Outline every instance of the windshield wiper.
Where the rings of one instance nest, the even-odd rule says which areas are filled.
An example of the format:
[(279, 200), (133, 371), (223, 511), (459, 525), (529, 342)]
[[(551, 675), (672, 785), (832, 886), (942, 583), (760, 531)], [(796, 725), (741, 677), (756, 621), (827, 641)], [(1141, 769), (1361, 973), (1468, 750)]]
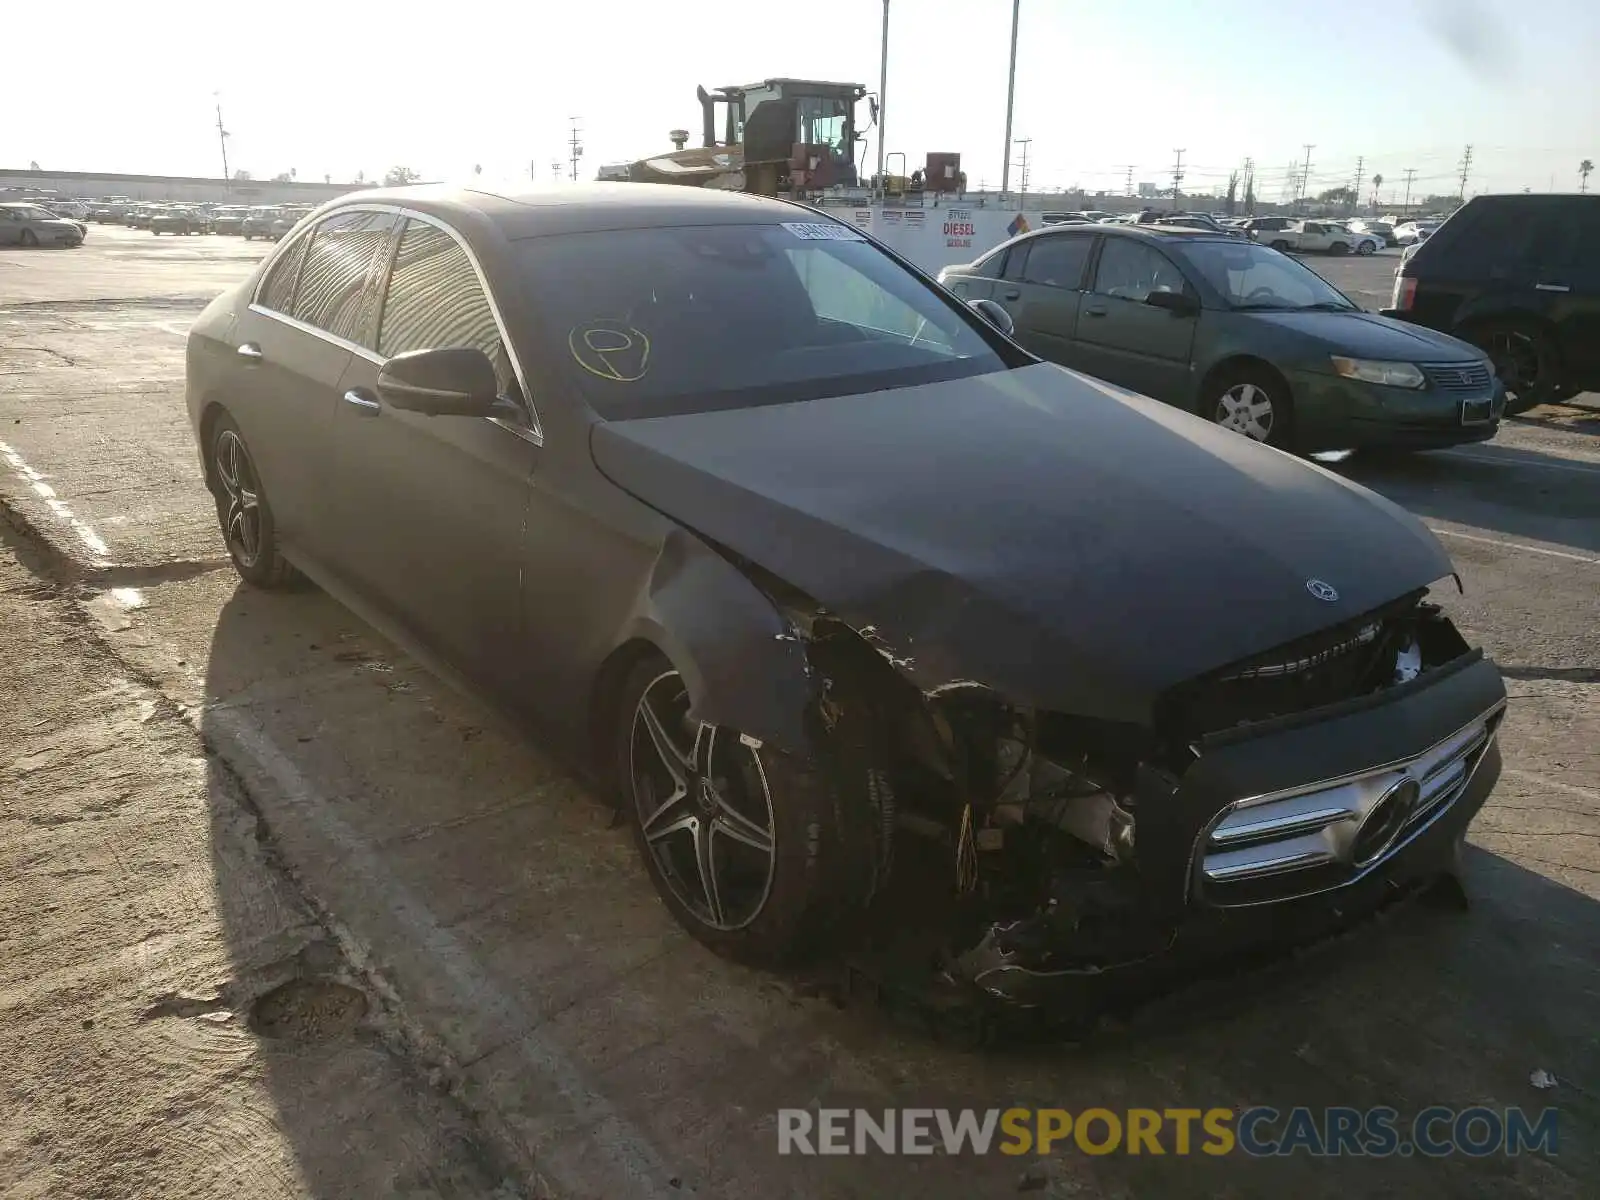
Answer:
[(1320, 302), (1310, 305), (1298, 306), (1298, 311), (1360, 311), (1355, 306), (1340, 302)]

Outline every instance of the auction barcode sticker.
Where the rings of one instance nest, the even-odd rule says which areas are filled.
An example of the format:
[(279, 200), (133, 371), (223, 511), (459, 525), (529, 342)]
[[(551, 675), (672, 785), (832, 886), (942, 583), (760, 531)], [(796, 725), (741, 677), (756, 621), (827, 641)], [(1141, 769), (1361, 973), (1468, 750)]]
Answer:
[(795, 236), (803, 240), (845, 240), (860, 241), (865, 240), (862, 234), (850, 226), (842, 223), (809, 223), (783, 222), (783, 227)]

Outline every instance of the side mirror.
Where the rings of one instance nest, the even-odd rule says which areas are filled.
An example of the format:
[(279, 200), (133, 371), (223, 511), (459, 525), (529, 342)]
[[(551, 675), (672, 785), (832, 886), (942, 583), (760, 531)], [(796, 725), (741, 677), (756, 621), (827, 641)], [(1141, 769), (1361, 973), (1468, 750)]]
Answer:
[(1007, 337), (1014, 336), (1014, 322), (1008, 311), (996, 301), (989, 299), (968, 300), (968, 305), (982, 317)]
[(430, 416), (490, 416), (496, 408), (498, 383), (492, 363), (483, 351), (471, 347), (417, 350), (394, 356), (381, 367), (376, 384), (379, 399), (391, 407)]
[(1190, 296), (1182, 292), (1160, 291), (1149, 292), (1144, 301), (1146, 305), (1167, 310), (1175, 315), (1189, 316), (1195, 314), (1199, 308), (1198, 303)]

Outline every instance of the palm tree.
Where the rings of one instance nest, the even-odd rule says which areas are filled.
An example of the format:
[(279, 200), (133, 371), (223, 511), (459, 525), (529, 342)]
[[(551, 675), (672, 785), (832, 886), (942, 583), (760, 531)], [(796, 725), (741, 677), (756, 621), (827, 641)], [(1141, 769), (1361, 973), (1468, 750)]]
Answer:
[(1593, 162), (1588, 159), (1584, 159), (1580, 164), (1579, 168), (1580, 178), (1580, 192), (1587, 192), (1587, 178), (1594, 168)]
[(1372, 177), (1372, 184), (1373, 206), (1375, 211), (1378, 203), (1378, 192), (1383, 182), (1384, 176), (1380, 173), (1375, 173)]

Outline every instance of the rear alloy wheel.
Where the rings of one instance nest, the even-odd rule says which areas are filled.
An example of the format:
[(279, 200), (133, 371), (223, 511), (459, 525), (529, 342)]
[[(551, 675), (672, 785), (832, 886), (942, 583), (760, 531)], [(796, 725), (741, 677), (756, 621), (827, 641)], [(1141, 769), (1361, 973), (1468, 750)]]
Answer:
[(1287, 445), (1291, 418), (1290, 403), (1286, 385), (1280, 380), (1264, 371), (1240, 370), (1223, 377), (1212, 391), (1205, 413), (1212, 421), (1222, 427), (1260, 442), (1280, 447)]
[(1368, 240), (1364, 240), (1358, 244), (1357, 251), (1358, 255), (1365, 256), (1373, 255), (1377, 249), (1376, 244)]
[(1557, 399), (1559, 388), (1556, 350), (1549, 336), (1537, 327), (1512, 324), (1496, 324), (1472, 331), (1470, 339), (1487, 353), (1507, 392), (1506, 413), (1516, 415)]
[(873, 845), (870, 835), (845, 844), (836, 792), (825, 779), (794, 759), (736, 731), (693, 719), (683, 677), (664, 659), (653, 654), (636, 665), (624, 685), (615, 734), (615, 771), (636, 841), (656, 890), (679, 923), (708, 946), (735, 959), (760, 962), (784, 961), (815, 948), (822, 935), (864, 901), (859, 889), (870, 868), (852, 871), (844, 866)]
[(266, 589), (282, 589), (298, 581), (298, 574), (280, 552), (272, 512), (264, 494), (255, 465), (236, 425), (225, 414), (217, 420), (212, 431), (211, 467), (212, 484), (218, 517), (229, 554), (238, 574), (248, 582)]

